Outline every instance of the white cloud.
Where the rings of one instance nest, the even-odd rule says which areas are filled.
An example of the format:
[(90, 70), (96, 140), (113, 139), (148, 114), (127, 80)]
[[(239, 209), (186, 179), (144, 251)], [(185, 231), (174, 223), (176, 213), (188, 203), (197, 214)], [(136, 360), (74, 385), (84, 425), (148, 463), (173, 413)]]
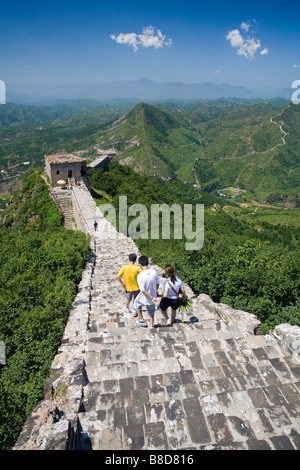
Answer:
[(294, 68), (300, 69), (300, 65), (295, 65), (297, 64), (293, 65), (293, 69)]
[(115, 40), (118, 44), (126, 44), (133, 47), (135, 51), (138, 49), (137, 45), (138, 47), (137, 35), (134, 33), (130, 33), (126, 34), (120, 33), (117, 37), (114, 35), (110, 35), (111, 39)]
[(221, 73), (221, 70), (217, 70), (212, 72), (215, 74), (217, 74)]
[(162, 34), (161, 30), (157, 29), (152, 26), (143, 27), (142, 34), (130, 33), (119, 33), (118, 36), (113, 35), (109, 36), (119, 44), (126, 44), (134, 48), (135, 53), (138, 50), (139, 46), (147, 48), (152, 47), (156, 49), (161, 48), (165, 46), (169, 46), (173, 43), (171, 39), (166, 39), (166, 36)]
[(252, 39), (248, 39), (244, 40), (237, 52), (238, 55), (242, 55), (251, 60), (254, 58), (256, 53), (259, 48), (261, 48), (261, 44), (260, 40), (257, 40), (253, 38)]
[(265, 55), (269, 53), (269, 52), (268, 48), (264, 48), (260, 53), (261, 55)]
[(243, 39), (238, 29), (237, 29), (230, 31), (227, 36), (226, 39), (230, 41), (231, 46), (235, 48), (240, 48), (242, 45), (244, 40)]
[(246, 32), (250, 31), (248, 30), (253, 27), (256, 22), (256, 20), (254, 19), (250, 20), (246, 21), (248, 22), (243, 22), (241, 23), (240, 28), (246, 31)]
[[(254, 59), (256, 54), (261, 47), (261, 42), (259, 39), (248, 37), (243, 37), (239, 29), (235, 29), (227, 33), (226, 40), (230, 41), (230, 45), (237, 50), (237, 55), (243, 56), (250, 60)], [(242, 22), (240, 28), (248, 32), (251, 26), (252, 26), (251, 22)], [(259, 53), (262, 55), (268, 54), (269, 50), (265, 48)], [(256, 22), (253, 19), (252, 22)]]
[(242, 22), (240, 26), (240, 27), (246, 31), (247, 31), (249, 30), (251, 26), (250, 22), (246, 23), (247, 22)]

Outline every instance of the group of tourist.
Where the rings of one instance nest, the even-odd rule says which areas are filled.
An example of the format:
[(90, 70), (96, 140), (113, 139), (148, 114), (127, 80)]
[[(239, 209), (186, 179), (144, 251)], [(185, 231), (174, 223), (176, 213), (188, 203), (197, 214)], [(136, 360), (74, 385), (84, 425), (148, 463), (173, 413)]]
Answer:
[[(149, 326), (143, 317), (142, 307), (145, 306), (149, 316), (149, 324), (150, 328), (154, 328), (154, 321), (155, 309), (159, 308), (166, 321), (166, 326), (171, 326), (174, 322), (176, 318), (176, 312), (180, 304), (179, 297), (179, 293), (184, 293), (184, 288), (183, 283), (179, 277), (175, 276), (174, 267), (170, 264), (166, 265), (164, 269), (167, 277), (164, 283), (162, 298), (158, 300), (159, 277), (155, 269), (149, 267), (149, 260), (147, 256), (140, 256), (138, 259), (138, 264), (136, 264), (137, 257), (136, 254), (130, 254), (128, 264), (122, 266), (117, 276), (120, 282), (125, 289), (125, 299), (126, 297), (125, 311), (130, 312), (129, 306), (132, 299), (133, 301), (133, 316), (137, 318), (136, 323), (142, 326)], [(171, 307), (171, 316), (170, 320), (167, 311)]]

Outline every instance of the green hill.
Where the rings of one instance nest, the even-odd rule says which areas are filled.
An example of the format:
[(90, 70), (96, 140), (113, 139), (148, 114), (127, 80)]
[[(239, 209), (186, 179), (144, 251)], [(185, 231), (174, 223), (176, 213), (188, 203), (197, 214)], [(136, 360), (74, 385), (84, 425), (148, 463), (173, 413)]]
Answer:
[[(291, 206), (299, 206), (300, 172), (300, 108), (291, 104), (286, 106), (279, 112), (267, 114), (255, 131), (251, 133), (251, 126), (243, 126), (243, 132), (248, 136), (249, 146), (244, 148), (240, 146), (238, 151), (225, 151), (230, 143), (220, 145), (220, 136), (226, 131), (215, 131), (210, 147), (215, 150), (210, 158), (203, 158), (196, 163), (195, 168), (200, 183), (204, 190), (212, 191), (230, 186), (239, 187), (247, 191), (248, 196), (244, 197), (244, 202), (248, 202), (253, 199), (273, 203), (284, 202)], [(227, 129), (229, 120), (222, 126)], [(224, 151), (223, 155), (218, 149), (218, 146)], [(265, 119), (269, 119), (269, 125)]]
[(243, 202), (249, 202), (253, 199), (275, 203), (283, 201), (298, 204), (300, 185), (300, 159), (299, 134), (300, 108), (291, 104), (279, 108), (269, 103), (221, 103), (202, 103), (181, 107), (170, 106), (171, 111), (140, 103), (131, 111), (100, 132), (97, 144), (101, 147), (114, 146), (119, 152), (118, 160), (122, 164), (126, 164), (135, 170), (149, 176), (158, 176), (164, 179), (176, 178), (191, 183), (199, 183), (204, 191), (217, 193), (218, 190), (231, 186), (237, 186), (246, 191), (243, 195)]
[[(272, 204), (284, 204), (288, 207), (299, 206), (300, 180), (299, 156), (300, 152), (300, 107), (291, 103), (283, 105), (282, 101), (258, 102), (237, 102), (225, 99), (205, 102), (166, 102), (154, 106), (143, 103), (138, 104), (118, 102), (99, 105), (93, 103), (61, 104), (45, 107), (10, 105), (0, 110), (0, 157), (1, 183), (23, 172), (26, 168), (16, 166), (28, 161), (35, 167), (43, 164), (45, 154), (61, 151), (72, 152), (81, 151), (90, 160), (96, 155), (95, 147), (103, 149), (114, 147), (118, 152), (118, 161), (147, 176), (156, 176), (165, 180), (176, 179), (201, 186), (202, 190), (217, 196), (219, 190), (232, 186), (245, 190), (237, 196), (236, 202), (252, 204), (252, 200)], [(229, 201), (228, 194), (224, 193), (225, 200)]]
[(178, 176), (178, 172), (182, 166), (187, 164), (191, 167), (197, 155), (197, 151), (201, 145), (201, 133), (196, 129), (180, 114), (175, 112), (165, 111), (156, 107), (143, 103), (139, 103), (133, 110), (105, 130), (101, 132), (98, 142), (99, 147), (114, 146), (120, 152), (119, 157), (120, 163), (128, 165), (136, 171), (141, 172), (150, 176), (159, 176), (166, 179), (174, 178)]
[(126, 112), (130, 111), (134, 105), (132, 102), (120, 101), (106, 103), (80, 102), (56, 103), (46, 106), (38, 106), (18, 105), (9, 103), (0, 107), (0, 169), (3, 178), (12, 176), (11, 167), (29, 160), (31, 167), (41, 166), (44, 162), (44, 155), (61, 151), (72, 152), (83, 150), (95, 154), (94, 147), (99, 130)]

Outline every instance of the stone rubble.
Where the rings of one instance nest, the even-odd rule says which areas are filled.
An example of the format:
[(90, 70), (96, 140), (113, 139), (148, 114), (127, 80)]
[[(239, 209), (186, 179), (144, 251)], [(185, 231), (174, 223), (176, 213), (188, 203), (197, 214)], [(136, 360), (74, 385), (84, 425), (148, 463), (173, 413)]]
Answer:
[[(190, 314), (178, 315), (178, 321), (171, 327), (167, 327), (160, 311), (156, 311), (154, 329), (138, 325), (132, 315), (124, 312), (124, 294), (116, 275), (121, 265), (127, 263), (129, 253), (140, 253), (133, 241), (115, 230), (103, 216), (88, 191), (82, 188), (73, 188), (73, 205), (77, 226), (90, 235), (94, 253), (85, 270), (58, 353), (53, 362), (51, 376), (45, 384), (45, 400), (40, 403), (28, 419), (15, 445), (14, 450), (37, 449), (41, 450), (58, 449), (130, 450), (300, 450), (300, 328), (282, 324), (267, 336), (259, 336), (259, 322), (254, 315), (231, 309), (228, 305), (214, 303), (207, 295), (194, 296), (187, 285), (188, 295), (194, 301)], [(98, 221), (98, 231), (94, 231), (94, 220)], [(156, 266), (162, 282), (162, 269)]]

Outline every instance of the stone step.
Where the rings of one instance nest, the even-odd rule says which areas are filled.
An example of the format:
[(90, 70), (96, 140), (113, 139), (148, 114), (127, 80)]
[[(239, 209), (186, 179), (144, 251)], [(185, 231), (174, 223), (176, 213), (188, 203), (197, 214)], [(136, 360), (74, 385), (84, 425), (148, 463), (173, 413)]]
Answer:
[[(59, 387), (68, 385), (65, 400), (56, 404), (63, 417), (55, 424), (49, 422), (49, 407), (54, 406), (50, 399), (44, 403), (45, 411), (41, 412), (42, 425), (39, 433), (36, 424), (30, 442), (24, 448), (59, 448), (70, 435), (70, 428), (77, 432), (76, 449), (122, 450), (244, 450), (300, 450), (300, 379), (299, 332), (290, 331), (287, 324), (273, 335), (257, 336), (259, 322), (255, 316), (214, 302), (203, 294), (196, 298), (187, 286), (193, 307), (189, 314), (177, 314), (177, 322), (168, 328), (159, 309), (155, 313), (156, 328), (152, 329), (138, 325), (132, 315), (124, 312), (125, 295), (116, 276), (121, 265), (126, 263), (130, 252), (139, 253), (133, 241), (118, 235), (101, 214), (88, 192), (74, 187), (79, 212), (83, 213), (88, 232), (96, 240), (95, 263), (82, 284), (77, 301), (78, 312), (70, 316), (54, 370), (53, 384)], [(99, 223), (98, 232), (94, 232), (94, 219)], [(28, 440), (29, 433), (26, 427), (22, 436)], [(62, 379), (57, 373), (66, 369)], [(148, 313), (143, 309), (144, 318), (148, 320)], [(28, 424), (36, 423), (36, 415)], [(22, 439), (17, 448), (22, 448)], [(162, 269), (156, 267), (161, 276)]]
[(296, 449), (298, 444), (300, 372), (299, 367), (279, 345), (265, 338), (252, 335), (246, 335), (234, 325), (221, 320), (205, 310), (198, 310), (198, 323), (179, 322), (170, 327), (161, 326), (152, 330), (136, 325), (135, 320), (117, 308), (110, 314), (103, 312), (106, 302), (102, 301), (100, 311), (93, 313), (94, 329), (89, 338), (86, 354), (86, 370), (89, 383), (85, 389), (83, 407), (85, 411), (79, 418), (83, 429), (87, 429), (94, 449), (182, 449), (186, 448), (259, 449)]
[(213, 386), (206, 381), (200, 381), (193, 371), (188, 369), (177, 372), (166, 372), (153, 375), (139, 375), (126, 377), (119, 379), (103, 379), (89, 384), (86, 388), (86, 394), (83, 406), (84, 412), (78, 415), (82, 429), (87, 429), (94, 449), (121, 449), (125, 450), (158, 449), (212, 448), (231, 449), (239, 448), (248, 449), (268, 448), (273, 449), (297, 449), (299, 436), (295, 428), (298, 423), (291, 418), (290, 412), (297, 403), (296, 390), (289, 385), (282, 387), (281, 394), (274, 394), (274, 388), (269, 386), (240, 390), (232, 378), (225, 391), (219, 383), (214, 383), (215, 389), (211, 394)]

